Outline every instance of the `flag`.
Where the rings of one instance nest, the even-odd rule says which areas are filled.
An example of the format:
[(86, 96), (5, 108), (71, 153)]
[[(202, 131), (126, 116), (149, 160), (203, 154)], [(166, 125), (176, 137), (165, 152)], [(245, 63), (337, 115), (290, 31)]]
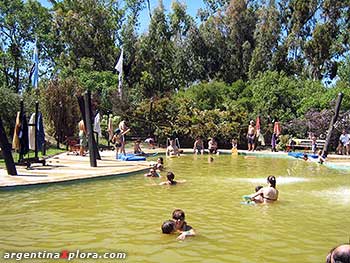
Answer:
[(31, 70), (30, 75), (31, 78), (33, 75), (32, 82), (32, 86), (35, 88), (39, 87), (38, 86), (39, 76), (39, 68), (38, 66), (39, 62), (38, 55), (37, 42), (36, 40), (35, 44), (33, 57), (34, 63)]
[(121, 49), (121, 53), (119, 58), (118, 61), (115, 66), (115, 70), (118, 71), (119, 75), (118, 77), (119, 81), (118, 88), (118, 92), (121, 99), (122, 97), (122, 81), (123, 65), (123, 49)]

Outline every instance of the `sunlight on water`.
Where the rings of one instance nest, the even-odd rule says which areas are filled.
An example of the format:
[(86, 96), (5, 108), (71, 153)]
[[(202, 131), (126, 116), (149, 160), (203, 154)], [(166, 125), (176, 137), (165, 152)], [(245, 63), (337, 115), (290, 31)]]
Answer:
[[(307, 178), (289, 177), (283, 177), (279, 176), (281, 177), (276, 177), (276, 180), (280, 186), (282, 184), (287, 184), (300, 183), (307, 182), (311, 180), (312, 179)], [(255, 184), (259, 184), (261, 185), (266, 184), (266, 178), (234, 178), (233, 181), (240, 181), (247, 182)]]
[[(272, 263), (287, 262), (324, 262), (329, 249), (340, 243), (348, 241), (350, 233), (350, 217), (346, 215), (350, 208), (350, 174), (325, 167), (289, 159), (265, 158), (247, 158), (224, 155), (214, 156), (214, 162), (208, 164), (208, 156), (187, 156), (165, 160), (166, 169), (174, 172), (177, 180), (186, 180), (186, 183), (170, 186), (157, 186), (163, 179), (145, 178), (142, 173), (118, 178), (49, 186), (0, 192), (0, 237), (1, 254), (6, 251), (60, 251), (66, 249), (70, 251), (113, 252), (123, 251), (128, 254), (127, 259), (120, 262), (175, 262), (251, 262), (255, 263), (266, 262)], [(276, 175), (280, 200), (274, 204), (251, 206), (241, 204), (242, 196), (253, 192), (256, 184), (265, 185), (268, 175)], [(174, 208), (182, 208), (186, 213), (186, 221), (195, 228), (198, 236), (177, 242), (176, 235), (162, 235), (160, 228), (162, 222), (170, 218)], [(77, 263), (105, 261), (72, 260)]]
[(349, 204), (350, 202), (350, 188), (348, 187), (340, 187), (336, 188), (327, 190), (319, 191), (312, 192), (316, 197), (328, 200), (329, 201), (332, 203), (334, 203), (334, 202), (339, 204), (343, 203), (344, 204)]

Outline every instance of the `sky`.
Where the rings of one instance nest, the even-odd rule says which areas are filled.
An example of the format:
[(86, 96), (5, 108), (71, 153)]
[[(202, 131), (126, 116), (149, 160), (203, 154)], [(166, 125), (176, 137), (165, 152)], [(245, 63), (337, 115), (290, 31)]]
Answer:
[[(204, 6), (203, 0), (179, 0), (179, 2), (184, 3), (187, 7), (187, 13), (194, 18), (196, 18), (197, 12), (199, 8), (203, 8)], [(140, 27), (139, 32), (142, 33), (147, 31), (150, 20), (147, 8), (143, 10), (143, 11), (140, 15)], [(163, 3), (166, 11), (169, 11), (171, 8), (171, 4), (173, 0), (163, 0)], [(159, 6), (158, 5), (159, 0), (151, 0), (150, 2), (152, 12), (155, 7)], [(39, 1), (42, 5), (46, 7), (50, 7), (52, 5), (46, 0), (39, 0)]]

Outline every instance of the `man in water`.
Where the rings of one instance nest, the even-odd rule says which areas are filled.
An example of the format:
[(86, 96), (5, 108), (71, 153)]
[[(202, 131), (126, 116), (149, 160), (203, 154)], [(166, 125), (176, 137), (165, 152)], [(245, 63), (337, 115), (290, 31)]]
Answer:
[(332, 249), (329, 253), (326, 258), (326, 263), (350, 263), (350, 245), (348, 244), (344, 244), (342, 245), (341, 245)]

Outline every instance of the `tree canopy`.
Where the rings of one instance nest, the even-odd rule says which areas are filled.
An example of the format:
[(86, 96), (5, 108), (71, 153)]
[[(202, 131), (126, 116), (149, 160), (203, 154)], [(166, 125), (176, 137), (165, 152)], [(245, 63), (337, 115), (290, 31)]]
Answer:
[[(8, 103), (15, 103), (16, 96), (25, 92), (26, 96), (40, 96), (45, 114), (54, 134), (57, 127), (58, 104), (66, 113), (77, 106), (68, 97), (87, 89), (93, 91), (98, 102), (97, 107), (103, 112), (112, 111), (116, 114), (132, 117), (136, 126), (147, 126), (150, 132), (165, 137), (175, 130), (183, 137), (208, 136), (216, 136), (224, 141), (234, 137), (244, 137), (248, 120), (260, 116), (267, 121), (277, 118), (286, 123), (296, 119), (302, 120), (310, 110), (321, 112), (330, 106), (339, 91), (345, 92), (344, 105), (347, 106), (350, 65), (349, 54), (350, 0), (339, 1), (335, 0), (236, 0), (204, 1), (205, 8), (199, 10), (197, 19), (188, 14), (186, 5), (179, 1), (173, 1), (170, 10), (166, 10), (162, 1), (151, 11), (150, 1), (125, 0), (121, 2), (112, 0), (51, 0), (51, 8), (44, 7), (36, 0), (1, 0), (0, 5), (0, 82), (2, 92), (11, 98)], [(30, 82), (33, 49), (36, 44), (39, 50), (40, 90), (32, 92)], [(123, 100), (117, 97), (118, 76), (112, 73), (122, 49), (124, 54), (123, 67)], [(140, 33), (140, 15), (145, 8), (148, 12), (150, 23), (146, 32)], [(67, 115), (67, 135), (73, 134), (77, 115)], [(12, 114), (4, 110), (5, 120)], [(151, 101), (153, 106), (153, 114), (150, 109)]]

